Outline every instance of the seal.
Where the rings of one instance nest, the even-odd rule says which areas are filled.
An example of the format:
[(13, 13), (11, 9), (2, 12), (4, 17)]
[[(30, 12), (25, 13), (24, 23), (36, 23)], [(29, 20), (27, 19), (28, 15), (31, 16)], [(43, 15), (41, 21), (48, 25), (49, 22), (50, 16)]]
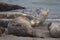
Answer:
[(42, 32), (35, 29), (31, 27), (31, 25), (29, 21), (26, 20), (29, 20), (25, 17), (21, 16), (22, 17), (18, 17), (14, 19), (10, 22), (9, 22), (7, 27), (8, 31), (8, 34), (10, 34), (18, 36), (25, 36), (34, 37), (38, 37), (43, 38)]

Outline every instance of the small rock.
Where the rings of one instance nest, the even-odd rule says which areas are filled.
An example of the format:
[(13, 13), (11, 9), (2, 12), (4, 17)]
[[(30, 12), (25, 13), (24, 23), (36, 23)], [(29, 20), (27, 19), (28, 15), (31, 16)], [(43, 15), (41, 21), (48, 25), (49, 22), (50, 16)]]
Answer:
[(56, 22), (54, 22), (54, 24), (53, 22), (49, 28), (49, 32), (52, 37), (60, 38), (60, 23)]

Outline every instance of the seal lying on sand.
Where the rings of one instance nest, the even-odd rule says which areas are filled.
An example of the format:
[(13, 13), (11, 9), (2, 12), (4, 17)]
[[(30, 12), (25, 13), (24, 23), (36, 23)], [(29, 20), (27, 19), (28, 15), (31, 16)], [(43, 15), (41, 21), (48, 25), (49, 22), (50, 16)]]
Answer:
[(49, 28), (49, 32), (52, 37), (56, 38), (60, 38), (60, 23), (56, 22), (51, 23), (51, 26)]
[(47, 11), (43, 11), (43, 13), (41, 10), (41, 16), (40, 14), (41, 18), (39, 20), (33, 16), (30, 16), (26, 14), (27, 15), (21, 15), (18, 17), (17, 17), (11, 21), (9, 22), (7, 27), (8, 29), (8, 33), (11, 34), (21, 36), (26, 36), (39, 37), (43, 37), (43, 34), (40, 29), (39, 31), (32, 28), (32, 24), (33, 25), (39, 24), (38, 25), (44, 21), (48, 14), (48, 12)]
[(43, 37), (41, 32), (40, 34), (37, 30), (33, 30), (33, 28), (32, 28), (30, 23), (27, 21), (26, 17), (21, 17), (23, 16), (16, 18), (10, 22), (8, 24), (8, 28), (7, 26), (8, 30), (8, 34), (11, 34), (19, 36), (24, 36), (37, 37)]

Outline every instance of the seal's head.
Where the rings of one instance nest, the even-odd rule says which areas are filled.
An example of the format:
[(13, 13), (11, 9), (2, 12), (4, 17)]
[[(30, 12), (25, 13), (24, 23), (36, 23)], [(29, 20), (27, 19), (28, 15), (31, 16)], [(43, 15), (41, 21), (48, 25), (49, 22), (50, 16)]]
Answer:
[(32, 20), (31, 23), (31, 24), (35, 25), (39, 25), (43, 23), (47, 17), (49, 12), (49, 10), (45, 9), (39, 9), (36, 11), (38, 15), (37, 16), (39, 17), (34, 17), (36, 18)]
[(49, 10), (47, 9), (41, 9), (40, 13), (41, 11), (41, 15), (46, 16), (48, 16)]

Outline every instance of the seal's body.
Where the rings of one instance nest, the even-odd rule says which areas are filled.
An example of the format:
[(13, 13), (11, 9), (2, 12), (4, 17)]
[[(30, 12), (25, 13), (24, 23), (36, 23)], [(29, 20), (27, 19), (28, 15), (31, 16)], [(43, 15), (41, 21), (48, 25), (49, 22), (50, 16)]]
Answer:
[(40, 23), (44, 23), (43, 22), (46, 18), (48, 14), (49, 13), (45, 11), (41, 11), (41, 16), (39, 13), (40, 17), (39, 19), (34, 16), (32, 16), (25, 14), (20, 15), (22, 16), (17, 17), (11, 21), (9, 22), (7, 27), (8, 29), (8, 33), (11, 34), (21, 36), (28, 36), (39, 37), (43, 37), (42, 34), (41, 30), (40, 32), (37, 30), (35, 30), (31, 27), (34, 26), (40, 25)]
[(24, 36), (37, 37), (43, 37), (43, 36), (42, 32), (35, 29), (31, 27), (31, 26), (30, 22), (26, 20), (27, 19), (23, 17), (20, 17), (16, 18), (10, 22), (8, 24), (8, 28), (7, 26), (8, 30), (8, 34), (12, 34), (18, 36)]
[(27, 21), (26, 20), (24, 17), (19, 17), (17, 18), (16, 18), (12, 21), (8, 23), (8, 33), (11, 34), (19, 35), (22, 36), (20, 35), (24, 36), (28, 35), (29, 33), (29, 36), (32, 30), (32, 28), (29, 22)]

